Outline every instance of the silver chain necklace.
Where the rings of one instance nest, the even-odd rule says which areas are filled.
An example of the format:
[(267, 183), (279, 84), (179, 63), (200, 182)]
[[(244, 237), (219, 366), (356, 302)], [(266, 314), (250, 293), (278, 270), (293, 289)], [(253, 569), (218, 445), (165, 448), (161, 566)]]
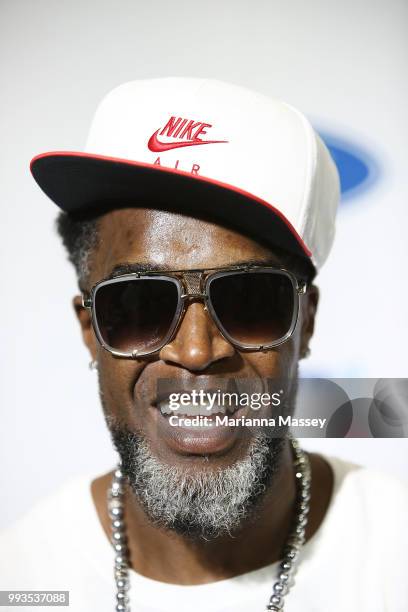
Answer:
[[(289, 591), (292, 581), (297, 569), (299, 552), (305, 541), (305, 533), (310, 505), (311, 468), (307, 454), (300, 447), (298, 441), (290, 437), (294, 458), (295, 479), (297, 486), (297, 492), (295, 504), (295, 516), (292, 528), (283, 550), (283, 557), (279, 565), (279, 572), (277, 581), (273, 584), (273, 591), (265, 610), (279, 612), (284, 608), (284, 598)], [(130, 612), (129, 595), (129, 571), (128, 546), (126, 525), (124, 517), (124, 491), (125, 477), (119, 464), (114, 472), (111, 486), (108, 492), (108, 509), (111, 522), (111, 539), (115, 554), (114, 572), (117, 590), (115, 608), (116, 612)]]

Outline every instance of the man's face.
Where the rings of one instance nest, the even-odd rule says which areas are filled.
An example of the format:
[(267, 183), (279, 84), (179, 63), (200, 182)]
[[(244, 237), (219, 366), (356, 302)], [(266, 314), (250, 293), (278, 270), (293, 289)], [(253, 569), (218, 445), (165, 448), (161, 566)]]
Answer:
[[(232, 346), (222, 335), (199, 300), (190, 301), (184, 316), (174, 338), (155, 355), (135, 360), (114, 357), (100, 346), (93, 333), (88, 312), (80, 308), (79, 301), (75, 302), (85, 341), (93, 358), (97, 360), (101, 395), (106, 418), (111, 430), (126, 432), (135, 436), (134, 443), (143, 441), (144, 448), (158, 464), (176, 473), (193, 474), (204, 470), (209, 475), (227, 470), (247, 458), (254, 441), (249, 429), (244, 436), (240, 428), (226, 429), (222, 435), (208, 436), (203, 432), (193, 434), (189, 432), (170, 432), (168, 421), (157, 408), (157, 384), (160, 379), (173, 379), (174, 390), (193, 389), (215, 390), (221, 379), (247, 379), (262, 386), (265, 379), (282, 377), (296, 379), (298, 361), (311, 336), (317, 299), (317, 292), (312, 288), (301, 299), (299, 320), (295, 332), (289, 340), (275, 349), (266, 351), (242, 352)], [(110, 212), (101, 218), (99, 229), (99, 244), (92, 259), (88, 289), (99, 280), (108, 277), (116, 267), (125, 264), (139, 264), (171, 270), (206, 269), (232, 266), (246, 261), (282, 265), (273, 252), (248, 237), (211, 222), (163, 211), (146, 209), (123, 209)]]

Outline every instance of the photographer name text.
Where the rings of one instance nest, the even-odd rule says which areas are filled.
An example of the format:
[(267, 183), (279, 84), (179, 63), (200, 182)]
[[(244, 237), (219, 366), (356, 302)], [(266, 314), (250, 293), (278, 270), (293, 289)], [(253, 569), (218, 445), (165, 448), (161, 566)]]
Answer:
[(311, 427), (323, 429), (327, 420), (326, 418), (298, 418), (290, 416), (283, 416), (281, 415), (276, 418), (272, 417), (268, 418), (241, 416), (236, 418), (225, 415), (215, 415), (211, 417), (207, 416), (199, 415), (192, 417), (182, 417), (178, 415), (171, 415), (169, 418), (169, 425), (176, 427), (212, 427), (216, 426), (239, 427), (283, 427), (287, 426), (292, 427)]

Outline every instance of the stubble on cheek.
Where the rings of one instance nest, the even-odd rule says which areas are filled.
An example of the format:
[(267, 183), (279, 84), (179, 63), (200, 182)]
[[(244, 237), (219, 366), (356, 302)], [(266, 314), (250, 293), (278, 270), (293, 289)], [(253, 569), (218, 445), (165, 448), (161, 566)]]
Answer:
[(105, 419), (110, 430), (112, 425), (117, 426), (125, 425), (131, 429), (139, 429), (142, 424), (140, 412), (137, 408), (135, 400), (135, 387), (140, 376), (146, 364), (128, 360), (120, 360), (108, 356), (109, 363), (105, 364), (103, 359), (98, 371), (99, 394)]

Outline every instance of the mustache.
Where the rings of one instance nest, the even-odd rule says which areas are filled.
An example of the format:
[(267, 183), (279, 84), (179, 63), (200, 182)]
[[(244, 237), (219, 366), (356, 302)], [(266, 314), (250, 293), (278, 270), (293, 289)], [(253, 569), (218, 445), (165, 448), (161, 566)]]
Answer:
[(195, 392), (214, 393), (218, 392), (237, 393), (245, 393), (263, 392), (267, 390), (267, 381), (253, 372), (246, 370), (236, 371), (215, 369), (197, 374), (183, 368), (160, 362), (156, 362), (143, 370), (135, 382), (133, 390), (134, 401), (155, 406), (160, 402), (166, 400), (171, 393), (188, 393)]
[(156, 406), (162, 402), (168, 400), (170, 395), (175, 394), (180, 396), (183, 394), (194, 395), (209, 398), (224, 394), (239, 395), (245, 393), (263, 392), (265, 385), (261, 378), (243, 378), (238, 379), (229, 377), (207, 377), (198, 379), (191, 378), (187, 380), (169, 379), (160, 378), (156, 380), (155, 391), (151, 400), (151, 403)]

